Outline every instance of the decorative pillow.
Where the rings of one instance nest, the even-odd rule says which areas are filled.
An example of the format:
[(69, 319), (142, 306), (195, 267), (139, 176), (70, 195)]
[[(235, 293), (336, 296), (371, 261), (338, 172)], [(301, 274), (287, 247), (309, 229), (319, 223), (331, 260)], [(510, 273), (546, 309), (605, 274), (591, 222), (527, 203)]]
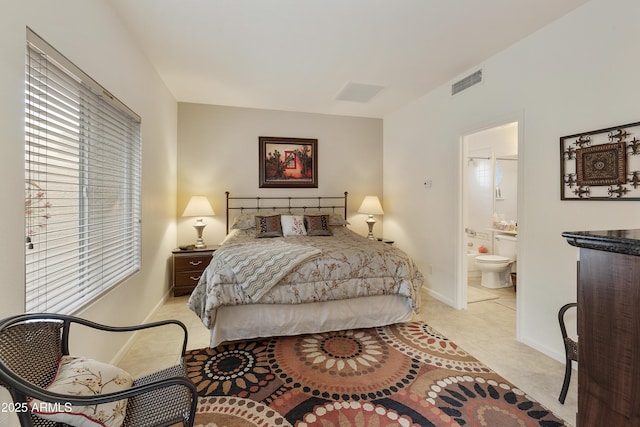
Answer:
[(303, 215), (281, 215), (281, 224), (282, 228), (283, 236), (305, 236), (308, 234), (305, 227)]
[(271, 237), (283, 237), (281, 222), (281, 214), (266, 216), (255, 216), (256, 232), (256, 237), (260, 238)]
[(329, 225), (334, 226), (344, 226), (349, 225), (349, 222), (345, 220), (344, 215), (340, 213), (336, 213), (331, 211), (322, 211), (317, 214), (320, 215), (328, 215), (329, 217)]
[[(251, 229), (256, 227), (256, 217), (261, 215), (266, 216), (274, 215), (272, 210), (263, 210), (258, 212), (254, 211), (249, 213), (242, 213), (234, 218), (230, 229)], [(349, 225), (349, 222), (345, 220), (343, 214), (331, 212), (320, 211), (317, 215), (329, 215), (329, 225), (334, 226), (344, 226)]]
[(328, 236), (332, 235), (329, 225), (330, 225), (330, 215), (305, 215), (304, 218), (307, 230), (307, 234), (310, 236)]
[(255, 228), (256, 224), (256, 216), (267, 216), (274, 215), (276, 211), (270, 210), (253, 210), (253, 211), (242, 213), (235, 217), (230, 228), (231, 229), (251, 229)]
[(256, 227), (256, 216), (271, 216), (276, 214), (276, 211), (269, 209), (264, 209), (266, 210), (261, 210), (242, 213), (235, 217), (231, 224), (230, 229), (242, 229), (240, 230), (252, 229)]
[[(129, 389), (133, 383), (132, 377), (125, 371), (117, 367), (89, 359), (70, 356), (62, 356), (60, 360), (54, 380), (45, 388), (49, 391), (62, 394), (81, 396), (99, 395)], [(126, 413), (127, 399), (98, 405), (87, 406), (55, 405), (34, 399), (28, 404), (35, 414), (42, 418), (79, 427), (118, 427), (122, 425)]]

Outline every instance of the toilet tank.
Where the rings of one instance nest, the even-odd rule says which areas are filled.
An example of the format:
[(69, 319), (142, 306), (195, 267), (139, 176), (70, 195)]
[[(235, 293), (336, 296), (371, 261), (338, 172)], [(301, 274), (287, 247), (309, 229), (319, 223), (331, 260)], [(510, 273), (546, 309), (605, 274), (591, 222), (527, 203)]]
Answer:
[(513, 260), (517, 259), (516, 258), (517, 238), (514, 236), (498, 234), (494, 236), (496, 247), (496, 255), (507, 257)]

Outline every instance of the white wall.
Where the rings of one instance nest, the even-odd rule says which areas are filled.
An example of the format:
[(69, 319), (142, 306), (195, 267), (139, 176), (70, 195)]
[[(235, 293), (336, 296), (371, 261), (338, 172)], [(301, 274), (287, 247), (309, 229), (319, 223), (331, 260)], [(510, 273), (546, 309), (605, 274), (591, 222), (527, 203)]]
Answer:
[[(341, 195), (347, 190), (349, 207), (348, 217), (353, 230), (363, 235), (367, 235), (366, 216), (356, 212), (366, 194), (382, 196), (382, 120), (365, 118), (230, 107), (185, 103), (179, 103), (178, 110), (178, 195), (176, 214), (178, 218), (178, 243), (187, 244), (195, 242), (194, 218), (180, 218), (191, 195), (206, 195), (211, 202), (216, 216), (205, 220), (208, 224), (203, 234), (206, 243), (215, 244), (221, 241), (225, 234), (225, 190), (236, 196)], [(318, 139), (318, 189), (260, 189), (258, 170), (258, 136), (310, 138)], [(380, 217), (374, 231), (377, 237), (382, 235), (382, 223)]]
[[(639, 228), (640, 202), (559, 201), (559, 136), (639, 121), (638, 82), (640, 34), (637, 30), (640, 3), (635, 0), (592, 0), (583, 6), (481, 64), (484, 71), (484, 83), (454, 97), (449, 96), (451, 81), (384, 119), (384, 156), (385, 234), (399, 242), (416, 260), (426, 275), (426, 286), (432, 294), (452, 305), (456, 305), (457, 255), (459, 251), (458, 206), (460, 135), (518, 115), (523, 117), (522, 142), (520, 153), (524, 193), (519, 212), (518, 292), (520, 305), (518, 311), (519, 337), (522, 341), (560, 360), (563, 353), (556, 312), (563, 303), (576, 300), (576, 251), (560, 235), (567, 230)], [(423, 185), (425, 178), (433, 179), (433, 188), (425, 189)], [(430, 275), (428, 266), (434, 266)]]
[[(141, 323), (169, 290), (168, 261), (175, 243), (175, 224), (177, 104), (143, 54), (136, 47), (106, 0), (24, 0), (19, 2), (4, 2), (0, 16), (0, 121), (0, 173), (3, 208), (0, 212), (0, 233), (2, 240), (0, 247), (0, 267), (3, 272), (2, 293), (0, 300), (0, 317), (23, 313), (24, 306), (24, 83), (26, 26), (32, 29), (142, 117), (143, 152), (142, 201), (142, 269), (79, 315), (98, 322), (117, 325)], [(76, 352), (106, 360), (112, 359), (124, 343), (124, 339), (106, 339), (102, 336), (80, 332)]]

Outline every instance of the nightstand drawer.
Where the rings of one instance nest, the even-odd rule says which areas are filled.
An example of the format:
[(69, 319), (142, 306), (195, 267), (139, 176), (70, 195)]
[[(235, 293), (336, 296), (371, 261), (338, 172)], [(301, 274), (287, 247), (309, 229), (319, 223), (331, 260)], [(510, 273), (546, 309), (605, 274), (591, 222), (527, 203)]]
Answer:
[(202, 274), (202, 272), (195, 271), (193, 272), (176, 272), (175, 277), (175, 281), (174, 286), (178, 287), (181, 286), (196, 286)]
[(183, 271), (203, 271), (209, 263), (213, 255), (209, 254), (208, 255), (188, 256), (179, 256), (175, 257), (174, 262), (174, 267), (178, 272)]

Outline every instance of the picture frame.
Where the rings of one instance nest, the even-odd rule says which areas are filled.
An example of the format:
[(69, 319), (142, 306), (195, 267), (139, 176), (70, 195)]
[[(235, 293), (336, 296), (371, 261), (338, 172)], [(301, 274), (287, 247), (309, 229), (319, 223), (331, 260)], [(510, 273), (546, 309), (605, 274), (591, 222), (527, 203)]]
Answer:
[(560, 137), (560, 180), (561, 200), (594, 200), (598, 201), (623, 200), (640, 200), (640, 122), (639, 122)]
[(318, 188), (318, 174), (317, 161), (318, 139), (282, 137), (271, 137), (259, 136), (259, 188)]

